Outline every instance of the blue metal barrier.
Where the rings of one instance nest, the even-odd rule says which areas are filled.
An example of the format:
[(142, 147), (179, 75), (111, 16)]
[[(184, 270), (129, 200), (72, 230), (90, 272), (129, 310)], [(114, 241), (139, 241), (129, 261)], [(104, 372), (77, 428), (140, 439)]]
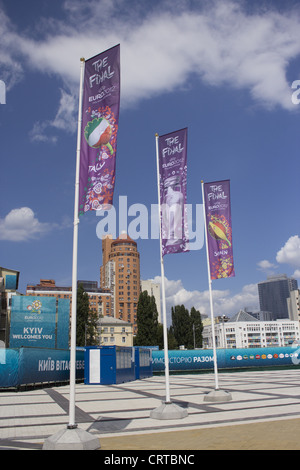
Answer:
[[(38, 348), (20, 348), (18, 349), (0, 349), (0, 388), (15, 387), (28, 384), (33, 384), (53, 382), (60, 382), (69, 381), (70, 354), (69, 350), (46, 349)], [(76, 350), (76, 379), (83, 379), (84, 375), (84, 350)]]
[[(295, 346), (283, 347), (257, 348), (221, 349), (217, 349), (217, 361), (218, 369), (245, 368), (253, 367), (286, 366), (284, 365), (295, 366), (300, 364), (300, 347), (296, 344)], [(168, 351), (169, 363), (169, 371), (201, 370), (213, 369), (214, 365), (213, 358), (213, 349), (203, 349), (201, 350), (172, 350)], [(152, 352), (153, 364), (153, 372), (164, 370), (164, 351), (154, 351)]]
[(141, 379), (153, 376), (152, 350), (151, 349), (135, 347), (135, 351), (136, 379)]

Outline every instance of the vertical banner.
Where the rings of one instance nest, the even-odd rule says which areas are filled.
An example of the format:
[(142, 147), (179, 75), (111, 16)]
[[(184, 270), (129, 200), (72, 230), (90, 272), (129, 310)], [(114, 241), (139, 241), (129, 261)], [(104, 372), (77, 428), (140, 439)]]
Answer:
[(118, 45), (90, 59), (85, 62), (84, 84), (82, 106), (82, 120), (80, 154), (79, 199), (79, 216), (88, 211), (100, 209), (103, 204), (112, 204), (115, 179), (115, 166), (120, 95), (120, 46)]
[(235, 276), (233, 260), (232, 235), (231, 213), (230, 200), (230, 180), (218, 181), (220, 182), (204, 183), (204, 191), (207, 232), (207, 237), (211, 279), (216, 279)]
[(161, 219), (162, 247), (162, 255), (189, 251), (188, 244), (188, 229), (186, 199), (187, 171), (187, 128), (159, 137), (159, 167), (160, 189)]

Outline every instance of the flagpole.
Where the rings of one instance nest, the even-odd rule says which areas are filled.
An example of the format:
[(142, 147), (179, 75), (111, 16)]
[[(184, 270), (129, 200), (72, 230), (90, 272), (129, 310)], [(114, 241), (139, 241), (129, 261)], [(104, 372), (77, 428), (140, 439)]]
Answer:
[(203, 207), (204, 219), (205, 232), (206, 250), (207, 261), (208, 279), (209, 287), (210, 305), (211, 319), (212, 335), (213, 351), (213, 355), (215, 383), (215, 389), (219, 391), (218, 375), (217, 360), (216, 347), (215, 336), (214, 319), (213, 308), (212, 285), (211, 274), (210, 270), (209, 255), (207, 235), (207, 228), (206, 213), (204, 193), (204, 182), (201, 180), (202, 192)]
[(159, 146), (158, 142), (159, 137), (157, 133), (155, 134), (156, 140), (156, 152), (157, 174), (158, 198), (159, 233), (160, 235), (160, 255), (162, 287), (163, 318), (163, 329), (164, 351), (165, 375), (165, 401), (157, 408), (150, 412), (150, 417), (154, 419), (166, 420), (171, 419), (180, 419), (185, 417), (188, 415), (188, 411), (171, 402), (170, 394), (169, 371), (168, 342), (167, 327), (166, 308), (165, 287), (164, 266), (162, 250), (162, 238), (161, 215), (160, 190), (159, 156)]
[(82, 108), (83, 86), (85, 63), (85, 58), (80, 58), (80, 79), (79, 100), (78, 121), (77, 138), (76, 161), (75, 193), (74, 210), (73, 246), (72, 284), (72, 304), (71, 327), (70, 367), (70, 388), (69, 411), (69, 422), (68, 429), (73, 429), (77, 428), (77, 424), (75, 422), (75, 394), (76, 372), (76, 328), (77, 306), (77, 264), (78, 242), (78, 236), (79, 214), (78, 208), (79, 204), (79, 181), (80, 159), (81, 130), (82, 116)]
[(81, 127), (82, 117), (83, 83), (84, 79), (85, 59), (81, 57), (79, 99), (78, 122), (77, 138), (76, 161), (75, 191), (74, 210), (73, 247), (72, 278), (72, 296), (71, 329), (70, 354), (70, 384), (69, 407), (69, 423), (65, 430), (61, 430), (46, 439), (43, 446), (43, 450), (96, 450), (100, 448), (100, 441), (96, 436), (85, 431), (79, 428), (75, 422), (75, 394), (76, 372), (76, 331), (77, 297), (77, 263), (78, 241), (78, 235), (79, 213), (78, 209), (79, 201), (79, 182), (80, 160)]
[(156, 152), (157, 174), (158, 202), (159, 227), (160, 241), (160, 257), (161, 271), (162, 293), (163, 315), (163, 328), (164, 350), (165, 376), (165, 383), (166, 403), (171, 403), (170, 397), (169, 374), (169, 368), (168, 347), (167, 326), (166, 311), (165, 288), (164, 265), (162, 251), (162, 234), (160, 218), (161, 218), (160, 188), (159, 165), (158, 134), (156, 134)]

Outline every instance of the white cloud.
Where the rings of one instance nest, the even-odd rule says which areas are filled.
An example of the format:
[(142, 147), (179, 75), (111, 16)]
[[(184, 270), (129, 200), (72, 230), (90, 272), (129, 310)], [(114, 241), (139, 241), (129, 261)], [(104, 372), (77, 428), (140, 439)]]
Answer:
[(257, 264), (261, 270), (267, 270), (272, 269), (277, 267), (277, 266), (267, 260), (261, 260), (263, 261), (259, 261)]
[[(165, 277), (166, 308), (168, 325), (171, 323), (171, 307), (183, 304), (186, 308), (191, 309), (193, 306), (203, 314), (210, 316), (210, 305), (209, 290), (203, 291), (196, 290), (192, 291), (187, 290), (183, 285), (181, 280), (170, 280)], [(213, 289), (213, 302), (214, 314), (215, 316), (224, 314), (231, 317), (241, 309), (248, 306), (248, 307), (259, 308), (258, 292), (257, 284), (250, 284), (243, 287), (242, 291), (232, 296), (229, 290), (221, 290)], [(161, 277), (156, 275), (154, 282), (161, 282)]]
[(276, 257), (276, 261), (279, 263), (287, 264), (293, 267), (300, 268), (300, 239), (298, 235), (294, 235), (296, 236), (291, 236), (285, 244), (277, 253)]
[(272, 263), (267, 260), (262, 260), (257, 263), (258, 269), (259, 270), (263, 272), (267, 275), (271, 275), (275, 274), (276, 270), (279, 267), (273, 263)]
[(300, 279), (300, 269), (296, 269), (293, 275), (294, 278), (299, 279)]
[(77, 114), (76, 101), (74, 95), (68, 93), (61, 89), (61, 96), (58, 110), (54, 119), (42, 122), (37, 121), (34, 125), (30, 135), (31, 140), (37, 142), (42, 142), (57, 143), (57, 135), (51, 135), (51, 130), (55, 129), (59, 129), (71, 133), (76, 130), (76, 121), (77, 123), (76, 114)]
[(0, 60), (1, 79), (5, 82), (7, 92), (22, 79), (23, 73), (23, 68), (19, 60), (16, 60), (17, 52), (16, 43), (15, 45), (16, 32), (14, 28), (9, 19), (1, 9), (0, 5)]
[(33, 39), (28, 32), (20, 35), (5, 18), (2, 35), (5, 39), (5, 51), (10, 51), (9, 62), (13, 74), (13, 64), (21, 63), (13, 60), (18, 55), (26, 59), (28, 65), (42, 73), (55, 74), (62, 79), (68, 92), (79, 86), (79, 60), (82, 56), (88, 58), (116, 44), (121, 43), (122, 105), (133, 104), (164, 92), (185, 89), (192, 74), (210, 86), (224, 86), (248, 90), (255, 103), (271, 108), (279, 106), (285, 109), (296, 109), (291, 100), (291, 89), (286, 77), (287, 66), (300, 54), (300, 16), (299, 9), (286, 8), (286, 12), (278, 13), (276, 9), (250, 12), (243, 8), (243, 2), (218, 0), (198, 3), (191, 8), (189, 2), (158, 2), (155, 7), (135, 2), (129, 8), (125, 0), (105, 0), (82, 2), (68, 0), (62, 4), (68, 15), (68, 22), (51, 18), (43, 21), (44, 39)]
[(21, 207), (23, 208), (12, 209), (2, 220), (0, 217), (0, 240), (5, 240), (17, 242), (22, 241), (26, 241), (31, 239), (35, 239), (44, 234), (48, 232), (55, 227), (55, 224), (43, 223), (38, 220), (31, 209), (27, 207)]
[(57, 136), (52, 135), (52, 136), (45, 131), (51, 127), (50, 121), (46, 121), (42, 122), (38, 121), (36, 122), (35, 122), (31, 131), (30, 132), (30, 140), (33, 142), (42, 142), (53, 143), (53, 144), (57, 142)]

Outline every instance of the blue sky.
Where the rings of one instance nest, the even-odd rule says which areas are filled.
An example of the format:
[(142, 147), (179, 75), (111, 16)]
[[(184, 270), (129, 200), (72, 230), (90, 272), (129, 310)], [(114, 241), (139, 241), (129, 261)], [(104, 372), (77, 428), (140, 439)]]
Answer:
[[(300, 1), (193, 1), (77, 0), (0, 0), (0, 79), (6, 84), (6, 104), (0, 104), (0, 139), (1, 145), (0, 266), (20, 270), (20, 291), (25, 293), (26, 284), (39, 282), (40, 278), (53, 278), (58, 285), (71, 285), (74, 190), (80, 57), (89, 58), (117, 44), (121, 46), (121, 101), (117, 153), (117, 168), (114, 203), (118, 215), (119, 196), (127, 196), (128, 207), (135, 203), (144, 204), (150, 213), (151, 204), (157, 204), (155, 132), (161, 135), (188, 127), (188, 202), (193, 208), (193, 222), (196, 229), (196, 205), (202, 203), (201, 180), (208, 182), (230, 178), (235, 278), (213, 281), (215, 314), (234, 315), (241, 307), (258, 305), (257, 283), (270, 274), (285, 273), (300, 279), (299, 181), (300, 105), (292, 102), (292, 83), (300, 78)], [(189, 308), (193, 305), (209, 315), (209, 301), (205, 247), (184, 254), (166, 255), (165, 260), (167, 306), (184, 303)], [(101, 218), (91, 212), (81, 217), (79, 226), (78, 279), (98, 280), (101, 261), (101, 241), (95, 230)], [(138, 239), (142, 279), (159, 279), (160, 268), (158, 240)]]

